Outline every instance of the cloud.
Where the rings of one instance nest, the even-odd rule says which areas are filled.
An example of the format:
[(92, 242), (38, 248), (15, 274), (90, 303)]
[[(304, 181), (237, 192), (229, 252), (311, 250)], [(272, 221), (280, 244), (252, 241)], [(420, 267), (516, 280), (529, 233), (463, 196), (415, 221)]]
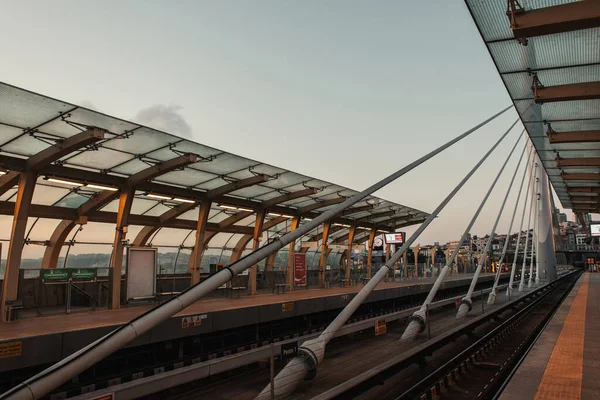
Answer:
[(159, 130), (176, 135), (188, 138), (192, 136), (192, 131), (190, 126), (180, 112), (182, 110), (182, 106), (157, 104), (141, 110), (137, 114), (134, 118), (135, 121), (139, 123), (153, 128)]

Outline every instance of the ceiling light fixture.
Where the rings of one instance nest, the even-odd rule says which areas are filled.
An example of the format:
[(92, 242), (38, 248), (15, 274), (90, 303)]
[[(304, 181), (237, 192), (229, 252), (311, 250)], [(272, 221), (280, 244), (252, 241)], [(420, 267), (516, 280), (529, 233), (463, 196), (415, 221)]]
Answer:
[(100, 185), (92, 184), (86, 184), (85, 186), (87, 187), (102, 190), (115, 191), (119, 190), (117, 188)]
[(218, 204), (218, 207), (229, 210), (238, 210), (238, 208), (234, 206), (226, 205), (222, 204)]
[(83, 186), (83, 184), (82, 183), (64, 180), (53, 178), (47, 178), (46, 180), (50, 181), (51, 182), (58, 183), (75, 186)]
[(187, 199), (179, 198), (175, 198), (172, 200), (185, 203), (191, 203), (189, 204), (195, 203), (195, 201)]
[(157, 199), (166, 200), (171, 200), (171, 197), (161, 195), (153, 194), (148, 194), (145, 196)]

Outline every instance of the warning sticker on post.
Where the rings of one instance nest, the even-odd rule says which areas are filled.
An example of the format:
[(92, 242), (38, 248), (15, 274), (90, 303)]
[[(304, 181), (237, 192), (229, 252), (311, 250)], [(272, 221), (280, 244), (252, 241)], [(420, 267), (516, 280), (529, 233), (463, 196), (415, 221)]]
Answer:
[(375, 334), (377, 335), (381, 335), (386, 333), (387, 331), (387, 327), (385, 319), (381, 319), (383, 320), (376, 320), (375, 323)]
[(207, 318), (207, 317), (206, 313), (202, 315), (196, 315), (183, 317), (181, 320), (181, 324), (182, 328), (186, 328), (197, 327), (201, 326), (201, 320)]
[(16, 342), (0, 343), (0, 359), (7, 358), (16, 357), (21, 356), (22, 348), (22, 341), (14, 341)]

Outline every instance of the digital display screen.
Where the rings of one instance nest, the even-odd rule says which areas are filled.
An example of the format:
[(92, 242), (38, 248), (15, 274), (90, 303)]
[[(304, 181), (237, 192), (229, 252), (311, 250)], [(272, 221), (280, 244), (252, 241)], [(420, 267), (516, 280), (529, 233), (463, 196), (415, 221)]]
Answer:
[(590, 232), (591, 236), (596, 237), (600, 236), (600, 223), (591, 223), (590, 226)]
[(401, 232), (397, 233), (385, 234), (385, 240), (386, 244), (403, 244), (404, 242), (404, 237), (405, 233), (404, 232)]

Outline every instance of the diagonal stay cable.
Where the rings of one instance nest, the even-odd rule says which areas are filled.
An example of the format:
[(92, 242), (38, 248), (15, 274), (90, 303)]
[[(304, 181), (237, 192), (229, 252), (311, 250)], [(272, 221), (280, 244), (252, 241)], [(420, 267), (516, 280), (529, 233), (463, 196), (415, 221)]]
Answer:
[[(334, 337), (336, 333), (347, 321), (390, 270), (392, 266), (437, 216), (479, 168), (511, 131), (507, 130), (450, 193), (427, 218), (412, 235), (377, 272), (373, 277), (355, 296), (321, 334), (318, 338), (307, 341), (298, 349), (298, 356), (291, 360), (277, 376), (274, 381), (274, 398), (283, 399), (293, 392), (298, 383), (308, 376), (315, 374), (317, 366), (323, 359), (326, 345)], [(259, 395), (256, 399), (265, 400), (272, 396), (271, 383)]]

